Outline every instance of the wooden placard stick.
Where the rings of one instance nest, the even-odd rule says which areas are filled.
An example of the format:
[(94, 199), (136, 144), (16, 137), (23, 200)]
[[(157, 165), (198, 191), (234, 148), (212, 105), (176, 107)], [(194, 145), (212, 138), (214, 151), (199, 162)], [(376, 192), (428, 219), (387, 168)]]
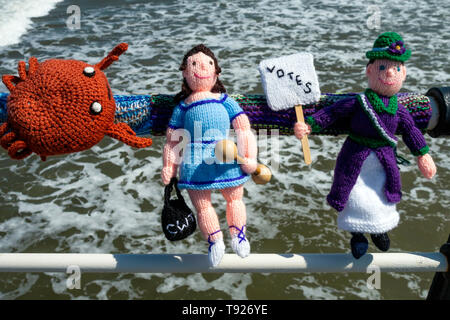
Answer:
[[(304, 135), (304, 136), (301, 140), (302, 147), (305, 164), (310, 165), (312, 161), (311, 159), (311, 155), (310, 151), (309, 142), (307, 135)], [(305, 123), (302, 106), (300, 105), (296, 105), (295, 108), (298, 123), (299, 122)]]
[[(298, 122), (305, 122), (303, 112), (302, 106), (320, 101), (320, 88), (317, 75), (315, 71), (313, 57), (311, 53), (301, 52), (295, 54), (274, 58), (267, 59), (260, 62), (259, 69), (262, 81), (262, 85), (266, 95), (268, 106), (274, 111), (290, 110), (294, 105)], [(305, 163), (311, 165), (311, 156), (308, 139), (306, 136), (301, 140)]]

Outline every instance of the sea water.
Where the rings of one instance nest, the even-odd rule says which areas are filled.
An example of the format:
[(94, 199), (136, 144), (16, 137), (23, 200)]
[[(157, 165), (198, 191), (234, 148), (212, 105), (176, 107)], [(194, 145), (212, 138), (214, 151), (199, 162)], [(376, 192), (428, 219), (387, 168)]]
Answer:
[[(450, 29), (447, 18), (450, 6), (448, 1), (345, 1), (205, 1), (50, 1), (0, 1), (0, 74), (17, 74), (17, 62), (35, 56), (41, 61), (51, 58), (79, 59), (93, 64), (98, 62), (118, 43), (127, 42), (130, 48), (106, 72), (114, 94), (178, 93), (183, 79), (178, 69), (184, 53), (197, 44), (204, 43), (214, 51), (222, 69), (221, 78), (229, 93), (263, 94), (257, 66), (262, 59), (306, 51), (313, 53), (322, 92), (359, 92), (365, 89), (365, 52), (371, 48), (378, 34), (385, 31), (398, 31), (412, 51), (412, 58), (407, 62), (408, 74), (403, 90), (424, 93), (431, 87), (449, 85)], [(11, 160), (5, 151), (0, 152), (0, 252), (85, 253), (207, 253), (207, 244), (198, 232), (181, 242), (168, 242), (159, 225), (163, 201), (163, 186), (161, 180), (163, 137), (153, 137), (154, 145), (144, 150), (136, 150), (107, 137), (90, 150), (74, 154), (49, 157), (44, 163), (35, 154), (22, 161)], [(382, 273), (380, 289), (368, 289), (366, 274), (82, 274), (81, 289), (68, 289), (66, 285), (68, 275), (52, 273), (0, 273), (0, 298), (115, 299), (425, 299), (433, 273)], [(331, 185), (335, 160), (345, 137), (310, 136), (312, 163), (311, 167), (304, 165), (300, 142), (292, 136), (274, 136), (261, 144), (260, 159), (270, 165), (274, 173), (272, 182), (264, 186), (246, 182), (245, 200), (248, 214), (248, 235), (253, 253), (349, 253), (350, 235), (336, 227), (336, 212), (324, 201)], [(436, 252), (450, 233), (449, 203), (450, 159), (447, 137), (435, 138), (425, 135), (437, 167), (437, 176), (430, 181), (421, 176), (414, 158), (401, 142), (399, 152), (411, 161), (411, 166), (402, 166), (403, 200), (397, 207), (401, 217), (400, 225), (391, 232), (391, 252)], [(212, 198), (223, 228), (226, 232), (225, 202), (217, 191)], [(227, 253), (232, 253), (229, 234), (224, 232)], [(370, 243), (369, 252), (380, 252)], [(0, 85), (0, 92), (7, 92), (6, 86)]]

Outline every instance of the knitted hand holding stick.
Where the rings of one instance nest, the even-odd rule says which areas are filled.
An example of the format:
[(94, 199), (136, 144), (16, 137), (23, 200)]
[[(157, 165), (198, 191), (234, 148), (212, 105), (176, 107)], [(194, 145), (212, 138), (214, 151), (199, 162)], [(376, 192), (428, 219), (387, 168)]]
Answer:
[(294, 126), (294, 133), (297, 139), (301, 140), (305, 135), (310, 134), (312, 130), (310, 125), (303, 122), (296, 122)]
[[(287, 110), (295, 107), (297, 122), (304, 123), (304, 118), (302, 105), (309, 104), (316, 102), (320, 99), (320, 89), (317, 75), (315, 71), (312, 53), (301, 52), (296, 54), (263, 60), (259, 65), (259, 70), (261, 75), (262, 83), (266, 96), (269, 107), (274, 111)], [(301, 140), (304, 160), (307, 165), (311, 165), (311, 158), (308, 137), (303, 135)]]

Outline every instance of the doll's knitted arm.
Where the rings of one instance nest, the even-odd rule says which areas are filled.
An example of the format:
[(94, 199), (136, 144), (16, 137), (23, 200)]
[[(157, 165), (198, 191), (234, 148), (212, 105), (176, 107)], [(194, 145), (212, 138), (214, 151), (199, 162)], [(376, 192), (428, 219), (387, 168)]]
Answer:
[(428, 153), (429, 149), (427, 145), (424, 137), (420, 130), (415, 126), (414, 121), (407, 109), (403, 105), (399, 104), (397, 113), (399, 118), (398, 130), (401, 134), (404, 142), (410, 150), (413, 155), (418, 156), (424, 155)]
[(420, 171), (426, 178), (431, 179), (436, 173), (436, 167), (432, 157), (428, 154), (429, 148), (426, 143), (425, 139), (419, 129), (415, 126), (414, 121), (408, 111), (404, 106), (399, 104), (398, 112), (399, 120), (399, 126), (398, 128), (402, 134), (403, 140), (407, 146), (413, 154), (413, 155), (418, 156), (418, 166)]
[(240, 114), (232, 121), (232, 125), (236, 132), (237, 138), (237, 142), (238, 152), (246, 161), (246, 163), (241, 165), (242, 170), (246, 173), (249, 174), (253, 173), (256, 169), (257, 165), (256, 159), (257, 155), (257, 144), (256, 139), (253, 133), (252, 134), (250, 123), (248, 117), (244, 114)]
[(351, 115), (354, 111), (356, 106), (357, 100), (354, 98), (349, 98), (338, 101), (334, 104), (317, 111), (314, 115), (305, 117), (305, 122), (307, 123), (296, 122), (294, 126), (294, 133), (297, 139), (301, 140), (304, 136), (313, 132), (318, 132), (334, 123), (337, 119)]
[(169, 183), (171, 178), (176, 176), (177, 174), (178, 165), (181, 163), (180, 151), (178, 147), (180, 135), (177, 133), (184, 133), (184, 131), (181, 132), (176, 130), (184, 127), (184, 117), (185, 113), (178, 104), (174, 109), (170, 120), (168, 126), (166, 133), (166, 143), (164, 147), (163, 156), (163, 168), (161, 173), (163, 182), (166, 186)]
[(333, 104), (318, 111), (312, 115), (305, 117), (305, 122), (311, 126), (312, 132), (319, 132), (323, 129), (331, 125), (337, 120), (344, 117), (349, 117), (355, 111), (358, 106), (358, 100), (353, 97), (340, 100)]
[(175, 130), (171, 128), (168, 128), (166, 134), (166, 143), (164, 147), (163, 156), (163, 167), (161, 175), (162, 176), (162, 180), (165, 185), (169, 184), (171, 178), (176, 176), (179, 163), (180, 163), (180, 156), (175, 151), (176, 146), (179, 142), (173, 134)]

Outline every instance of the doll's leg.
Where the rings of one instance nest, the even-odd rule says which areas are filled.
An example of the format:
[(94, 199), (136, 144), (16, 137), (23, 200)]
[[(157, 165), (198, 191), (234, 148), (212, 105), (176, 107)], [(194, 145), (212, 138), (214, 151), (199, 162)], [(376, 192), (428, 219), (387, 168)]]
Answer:
[(353, 254), (354, 258), (358, 259), (364, 255), (367, 251), (368, 247), (368, 241), (366, 237), (361, 233), (352, 232), (352, 237), (350, 242), (351, 244), (352, 256)]
[(199, 227), (204, 237), (210, 245), (209, 248), (209, 261), (212, 266), (217, 266), (220, 262), (225, 252), (225, 247), (223, 241), (223, 236), (220, 227), (217, 215), (211, 203), (211, 190), (188, 190), (190, 198), (197, 212)]
[(249, 242), (246, 238), (245, 234), (246, 224), (246, 210), (245, 205), (242, 199), (243, 197), (243, 185), (235, 187), (228, 188), (221, 190), (224, 197), (227, 203), (226, 211), (227, 219), (228, 224), (230, 229), (230, 233), (232, 237), (232, 248), (239, 256), (244, 258), (250, 254), (250, 247)]
[(371, 238), (376, 247), (382, 251), (386, 252), (387, 251), (389, 250), (390, 245), (390, 241), (389, 237), (387, 233), (383, 233), (379, 234), (371, 234)]

